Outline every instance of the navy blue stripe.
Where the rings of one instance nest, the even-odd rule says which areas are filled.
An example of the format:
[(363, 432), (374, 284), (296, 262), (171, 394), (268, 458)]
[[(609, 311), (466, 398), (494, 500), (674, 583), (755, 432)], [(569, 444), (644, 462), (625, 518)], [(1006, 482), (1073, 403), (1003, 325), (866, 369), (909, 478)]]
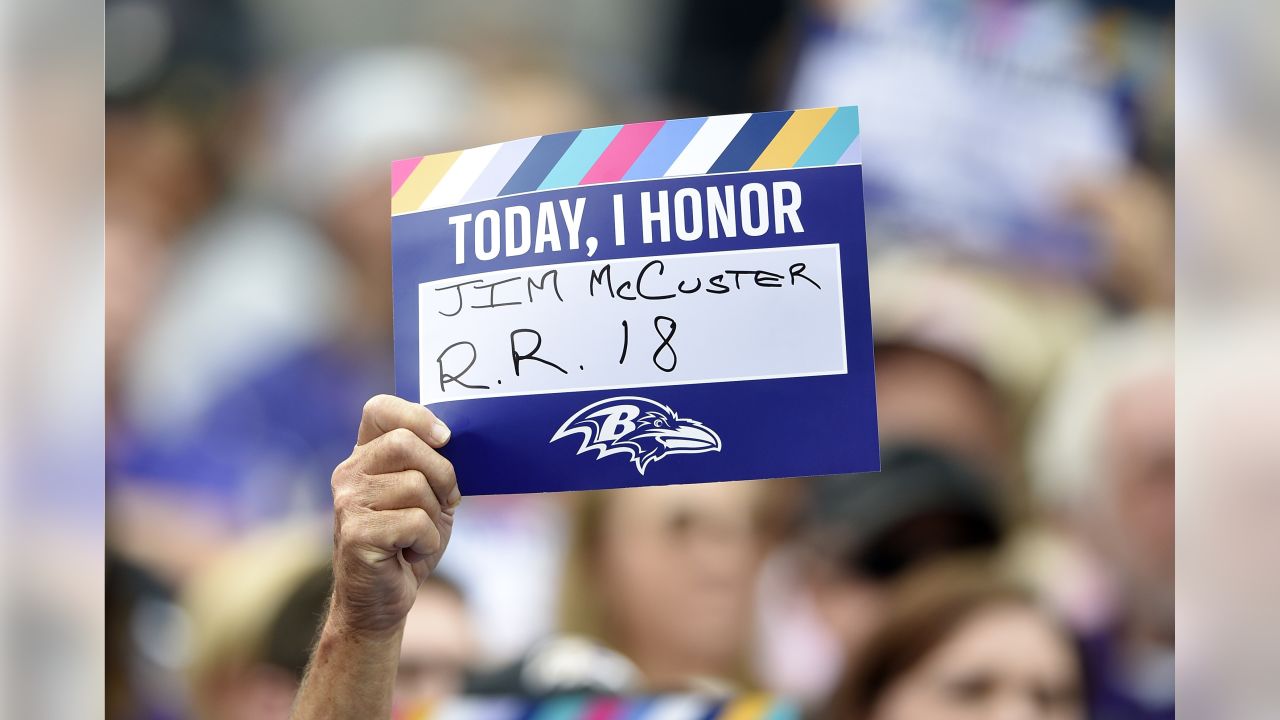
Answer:
[(708, 171), (710, 173), (717, 173), (749, 170), (765, 149), (790, 118), (794, 111), (777, 111), (773, 112), (756, 113), (751, 116)]
[(536, 190), (577, 137), (580, 131), (570, 131), (543, 136), (497, 196), (503, 196)]
[(716, 720), (728, 703), (724, 701), (717, 700), (712, 702), (706, 709), (704, 713), (699, 716), (700, 720)]

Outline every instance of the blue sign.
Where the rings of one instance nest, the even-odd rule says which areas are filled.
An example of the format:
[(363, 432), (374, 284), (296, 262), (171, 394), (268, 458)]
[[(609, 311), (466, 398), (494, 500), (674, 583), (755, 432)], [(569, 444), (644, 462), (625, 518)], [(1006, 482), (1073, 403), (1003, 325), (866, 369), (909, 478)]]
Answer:
[(430, 407), (453, 431), (445, 453), (453, 463), (464, 494), (524, 493), (876, 471), (879, 467), (862, 182), (855, 108), (829, 108), (598, 128), (398, 162), (393, 168), (393, 278), (397, 394)]

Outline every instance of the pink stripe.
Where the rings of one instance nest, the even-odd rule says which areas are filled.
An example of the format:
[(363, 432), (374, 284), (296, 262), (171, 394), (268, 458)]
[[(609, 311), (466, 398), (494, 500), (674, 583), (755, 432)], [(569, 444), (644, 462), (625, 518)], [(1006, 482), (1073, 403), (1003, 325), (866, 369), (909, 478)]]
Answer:
[(652, 121), (625, 125), (580, 182), (580, 185), (617, 181), (623, 177), (663, 125), (665, 121)]
[(585, 711), (582, 716), (582, 720), (612, 720), (620, 715), (622, 704), (621, 700), (617, 698), (610, 698), (606, 697), (595, 700)]
[(394, 195), (421, 162), (422, 157), (413, 158), (392, 161), (391, 176), (391, 194)]

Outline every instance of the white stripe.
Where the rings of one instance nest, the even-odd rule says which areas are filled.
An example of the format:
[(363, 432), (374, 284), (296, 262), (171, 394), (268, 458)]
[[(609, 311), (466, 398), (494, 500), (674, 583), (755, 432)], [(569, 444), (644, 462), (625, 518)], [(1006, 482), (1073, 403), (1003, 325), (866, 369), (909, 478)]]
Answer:
[(490, 697), (456, 697), (430, 706), (430, 712), (422, 718), (433, 720), (494, 720), (500, 718), (516, 718), (524, 703), (512, 698)]
[(663, 177), (670, 177), (701, 174), (706, 173), (751, 116), (750, 113), (709, 117), (694, 137), (675, 160)]
[(503, 143), (499, 143), (466, 150), (462, 153), (423, 202), (419, 210), (434, 209), (458, 204), (466, 192), (473, 185), (501, 148)]
[(706, 713), (712, 702), (708, 699), (695, 696), (675, 696), (656, 699), (653, 704), (644, 715), (645, 720), (696, 720)]

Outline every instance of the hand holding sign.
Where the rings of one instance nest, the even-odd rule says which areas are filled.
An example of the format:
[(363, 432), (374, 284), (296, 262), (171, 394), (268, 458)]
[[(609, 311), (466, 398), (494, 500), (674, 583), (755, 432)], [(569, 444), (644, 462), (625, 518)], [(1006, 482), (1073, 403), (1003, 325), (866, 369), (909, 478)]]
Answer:
[(355, 449), (333, 472), (334, 518), (334, 582), (330, 608), (290, 716), (299, 720), (389, 717), (405, 619), (423, 580), (434, 570), (450, 539), (454, 511), (461, 499), (451, 463), (436, 451), (449, 441), (450, 430), (425, 407), (390, 396), (376, 396), (364, 406)]
[(337, 467), (331, 480), (334, 498), (334, 589), (330, 622), (379, 635), (396, 632), (412, 604), (421, 583), (435, 567), (450, 539), (454, 511), (461, 499), (451, 463), (436, 451), (449, 440), (449, 430), (425, 407), (383, 394), (370, 400), (364, 408), (356, 445), (350, 457)]

